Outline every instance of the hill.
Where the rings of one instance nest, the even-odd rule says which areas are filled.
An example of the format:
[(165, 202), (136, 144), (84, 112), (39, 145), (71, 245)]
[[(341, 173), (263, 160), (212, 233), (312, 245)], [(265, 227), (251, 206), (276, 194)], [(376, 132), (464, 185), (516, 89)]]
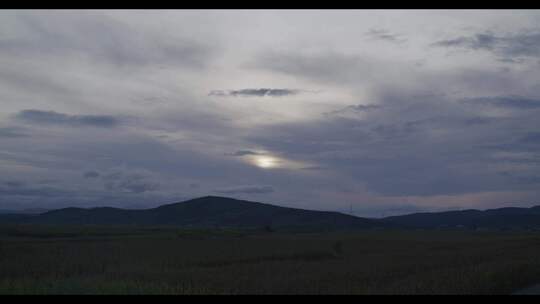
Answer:
[(39, 215), (11, 217), (6, 221), (31, 224), (82, 225), (127, 225), (150, 226), (171, 226), (197, 228), (255, 228), (278, 229), (284, 228), (306, 230), (325, 230), (371, 228), (381, 226), (379, 222), (375, 220), (360, 218), (336, 212), (314, 211), (283, 207), (255, 202), (212, 196), (208, 196), (182, 202), (160, 206), (152, 209), (132, 210), (107, 207), (89, 208), (67, 208), (50, 211)]
[(389, 217), (380, 220), (383, 222), (405, 228), (439, 229), (444, 228), (478, 229), (501, 230), (528, 229), (536, 230), (540, 229), (540, 206), (528, 208), (519, 208), (515, 207), (492, 209), (482, 211), (472, 209), (468, 210), (426, 213), (418, 213), (406, 215)]
[(48, 209), (36, 208), (30, 208), (32, 209), (14, 210), (4, 209), (0, 209), (0, 214), (37, 214), (44, 213), (48, 211)]
[(424, 229), (461, 229), (484, 230), (540, 230), (540, 206), (528, 208), (504, 208), (485, 210), (470, 210), (424, 213), (419, 213), (375, 219), (362, 218), (336, 212), (306, 210), (216, 196), (207, 196), (182, 202), (165, 205), (149, 209), (124, 209), (108, 207), (86, 208), (67, 208), (54, 210), (38, 214), (0, 214), (0, 223), (71, 225), (99, 225), (168, 226), (190, 228), (251, 228), (276, 230), (317, 231), (350, 230), (380, 228)]

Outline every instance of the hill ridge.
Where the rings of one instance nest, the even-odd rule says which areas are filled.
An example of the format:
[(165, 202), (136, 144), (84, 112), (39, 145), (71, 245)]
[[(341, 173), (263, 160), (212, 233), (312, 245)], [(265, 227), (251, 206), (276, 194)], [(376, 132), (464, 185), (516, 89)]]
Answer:
[(369, 228), (381, 225), (376, 221), (331, 211), (319, 211), (294, 208), (217, 196), (205, 196), (180, 202), (162, 205), (157, 207), (146, 209), (125, 209), (110, 207), (79, 208), (73, 207), (53, 210), (37, 216), (25, 218), (21, 221), (28, 223), (47, 224), (76, 224), (99, 225), (157, 225), (204, 228), (229, 227), (238, 228), (259, 228), (263, 227), (282, 228), (286, 227), (307, 228), (314, 230), (324, 230)]
[(348, 230), (380, 228), (402, 228), (425, 229), (455, 228), (478, 229), (527, 229), (540, 230), (540, 206), (524, 207), (504, 207), (484, 210), (472, 209), (435, 212), (421, 212), (375, 219), (359, 217), (335, 211), (309, 210), (225, 197), (208, 195), (179, 202), (162, 205), (146, 209), (127, 209), (105, 206), (87, 208), (71, 207), (51, 210), (41, 214), (26, 215), (22, 214), (12, 215), (4, 214), (0, 215), (0, 223), (6, 223), (73, 225), (119, 225), (164, 226), (207, 228), (254, 228), (269, 227), (273, 229), (290, 228), (309, 230)]

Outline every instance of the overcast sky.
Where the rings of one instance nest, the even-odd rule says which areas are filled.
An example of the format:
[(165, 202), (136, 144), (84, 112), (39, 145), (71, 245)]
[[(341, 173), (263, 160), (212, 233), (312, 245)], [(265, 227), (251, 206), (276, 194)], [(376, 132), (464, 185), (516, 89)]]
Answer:
[(0, 209), (55, 208), (70, 206), (114, 206), (128, 208), (150, 207), (205, 195), (219, 195), (309, 209), (353, 212), (362, 216), (382, 216), (422, 211), (540, 205), (540, 11), (426, 11), (339, 11), (272, 11), (268, 10), (178, 11), (11, 11), (0, 11)]

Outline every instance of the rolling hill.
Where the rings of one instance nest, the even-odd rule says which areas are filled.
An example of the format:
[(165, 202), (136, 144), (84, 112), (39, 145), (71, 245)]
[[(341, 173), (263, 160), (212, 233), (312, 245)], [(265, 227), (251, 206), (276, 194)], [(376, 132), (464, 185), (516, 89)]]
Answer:
[(280, 230), (322, 231), (390, 228), (411, 229), (452, 229), (493, 230), (540, 230), (540, 206), (528, 208), (504, 208), (485, 210), (470, 210), (426, 213), (419, 213), (375, 219), (362, 218), (336, 212), (316, 211), (284, 207), (255, 202), (215, 196), (207, 196), (182, 202), (165, 205), (149, 209), (123, 209), (108, 207), (86, 208), (67, 208), (54, 210), (38, 214), (0, 214), (0, 223), (71, 225), (122, 225), (145, 226), (169, 226), (189, 228), (248, 228)]
[(388, 217), (381, 220), (382, 222), (405, 228), (438, 229), (450, 228), (469, 229), (509, 230), (518, 229), (540, 229), (540, 206), (536, 206), (529, 208), (519, 208), (515, 207), (492, 209), (482, 211), (472, 209), (468, 210), (426, 213), (417, 213), (406, 215)]
[(37, 208), (30, 208), (32, 209), (14, 210), (4, 209), (0, 209), (0, 214), (37, 214), (44, 213), (48, 211), (47, 209)]
[(152, 226), (170, 226), (200, 228), (265, 228), (275, 229), (284, 228), (306, 230), (325, 230), (371, 228), (382, 225), (376, 220), (360, 218), (336, 212), (314, 211), (300, 209), (281, 207), (273, 205), (214, 196), (207, 196), (178, 203), (170, 204), (151, 209), (131, 210), (107, 207), (89, 208), (67, 208), (50, 211), (39, 215), (18, 216), (4, 217), (4, 222), (11, 222), (35, 224), (76, 225), (129, 225)]

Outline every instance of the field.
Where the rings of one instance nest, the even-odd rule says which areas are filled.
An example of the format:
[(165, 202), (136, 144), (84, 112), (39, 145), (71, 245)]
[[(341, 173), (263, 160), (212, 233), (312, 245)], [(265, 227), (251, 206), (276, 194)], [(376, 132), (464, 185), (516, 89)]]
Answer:
[(183, 230), (168, 228), (138, 228), (4, 226), (0, 228), (0, 294), (506, 294), (540, 282), (540, 234), (449, 231), (369, 231), (350, 233), (290, 233), (263, 231), (203, 230)]

